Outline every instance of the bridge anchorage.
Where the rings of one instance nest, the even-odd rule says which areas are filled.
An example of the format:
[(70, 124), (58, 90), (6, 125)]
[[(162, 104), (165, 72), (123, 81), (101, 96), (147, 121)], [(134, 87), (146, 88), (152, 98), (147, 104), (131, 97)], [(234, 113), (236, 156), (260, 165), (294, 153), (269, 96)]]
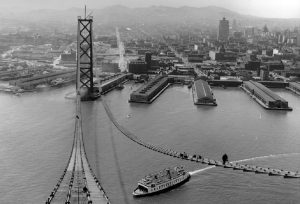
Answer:
[(79, 86), (81, 94), (81, 100), (86, 101), (95, 100), (101, 96), (99, 88), (94, 86), (93, 75), (93, 69), (94, 65), (93, 56), (93, 17), (89, 15), (82, 18), (79, 15), (78, 19), (77, 42), (77, 78), (80, 83), (76, 85)]

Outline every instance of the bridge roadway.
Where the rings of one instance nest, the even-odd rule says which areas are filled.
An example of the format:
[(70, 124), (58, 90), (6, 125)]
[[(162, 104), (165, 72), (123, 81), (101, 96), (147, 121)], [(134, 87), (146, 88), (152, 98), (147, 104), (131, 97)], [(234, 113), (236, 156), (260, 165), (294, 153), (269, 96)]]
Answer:
[(49, 196), (46, 201), (46, 204), (70, 204), (74, 203), (87, 204), (110, 204), (109, 200), (104, 190), (101, 186), (99, 180), (97, 179), (90, 166), (86, 155), (83, 141), (82, 126), (80, 104), (80, 96), (78, 93), (76, 100), (76, 112), (75, 127), (73, 143), (70, 157), (69, 158), (68, 164), (58, 182)]
[(300, 178), (300, 172), (294, 172), (286, 170), (278, 169), (274, 169), (245, 164), (240, 164), (236, 162), (228, 162), (224, 164), (220, 161), (207, 158), (200, 155), (195, 155), (189, 154), (184, 152), (182, 153), (166, 148), (156, 145), (145, 142), (137, 136), (118, 123), (118, 122), (113, 115), (107, 103), (106, 102), (104, 97), (102, 97), (102, 103), (104, 107), (107, 114), (111, 121), (116, 127), (125, 136), (136, 143), (149, 149), (166, 155), (193, 162), (198, 162), (203, 164), (212, 165), (217, 167), (228, 168), (235, 170), (241, 170), (245, 172), (252, 172), (256, 174), (265, 174), (271, 176), (281, 176), (285, 178)]

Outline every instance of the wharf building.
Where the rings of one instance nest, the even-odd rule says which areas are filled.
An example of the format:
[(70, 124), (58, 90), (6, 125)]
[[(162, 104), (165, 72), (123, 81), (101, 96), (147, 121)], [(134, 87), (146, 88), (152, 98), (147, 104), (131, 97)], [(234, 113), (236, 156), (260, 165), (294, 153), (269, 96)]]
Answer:
[(288, 89), (299, 95), (300, 95), (300, 83), (298, 82), (290, 82), (288, 87), (285, 87)]
[(197, 105), (211, 105), (216, 106), (217, 104), (211, 89), (209, 85), (206, 81), (199, 79), (194, 82), (193, 89), (193, 96), (194, 104)]
[(37, 86), (43, 84), (51, 84), (52, 80), (58, 80), (56, 79), (61, 78), (65, 84), (67, 82), (71, 82), (75, 81), (76, 77), (76, 73), (75, 70), (70, 70), (66, 71), (63, 71), (51, 73), (35, 76), (28, 78), (20, 79), (15, 81), (11, 81), (10, 84), (11, 85), (20, 87), (21, 89), (28, 90), (33, 90)]
[(267, 109), (278, 110), (291, 110), (293, 109), (288, 106), (288, 102), (263, 85), (257, 82), (251, 81), (252, 80), (244, 82), (244, 83), (242, 87), (243, 89), (244, 90), (249, 94), (261, 105), (265, 108)]
[(166, 76), (158, 75), (160, 76), (157, 76), (152, 80), (135, 91), (130, 94), (130, 97), (129, 102), (142, 103), (151, 103), (168, 87), (169, 83), (169, 78)]
[(224, 17), (223, 19), (219, 21), (218, 39), (218, 41), (220, 41), (224, 42), (228, 41), (229, 35), (229, 21)]
[(101, 86), (100, 84), (101, 89), (101, 93), (104, 94), (108, 92), (116, 87), (120, 84), (124, 83), (129, 78), (131, 74), (122, 74), (118, 73), (113, 76), (107, 77), (101, 80), (100, 79)]

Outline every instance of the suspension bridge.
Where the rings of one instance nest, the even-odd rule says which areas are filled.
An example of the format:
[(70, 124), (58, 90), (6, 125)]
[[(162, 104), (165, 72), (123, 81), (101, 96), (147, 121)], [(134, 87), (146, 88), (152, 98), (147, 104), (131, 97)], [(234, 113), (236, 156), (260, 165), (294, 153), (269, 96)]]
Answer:
[[(79, 18), (78, 21), (77, 73), (76, 88), (76, 103), (75, 126), (72, 149), (66, 166), (61, 176), (46, 200), (46, 204), (64, 203), (67, 204), (73, 203), (102, 204), (110, 204), (109, 199), (99, 180), (94, 173), (90, 165), (87, 157), (83, 140), (82, 124), (81, 105), (81, 100), (96, 100), (98, 92), (93, 85), (93, 80), (92, 27), (92, 18), (85, 17), (84, 19)], [(179, 152), (163, 146), (153, 144), (146, 142), (123, 126), (117, 121), (109, 107), (104, 96), (102, 96), (101, 101), (110, 120), (119, 131), (125, 136), (137, 144), (156, 152), (183, 160), (210, 165), (207, 169), (217, 167), (236, 170), (258, 174), (264, 174), (270, 176), (280, 176), (286, 178), (300, 178), (299, 172), (294, 172), (287, 170), (275, 169), (244, 164), (239, 164), (242, 162), (250, 160), (250, 159), (224, 163), (220, 161), (204, 157), (203, 155), (191, 154), (184, 152)], [(83, 96), (81, 90), (83, 89), (87, 90)], [(197, 170), (194, 174), (201, 171)]]

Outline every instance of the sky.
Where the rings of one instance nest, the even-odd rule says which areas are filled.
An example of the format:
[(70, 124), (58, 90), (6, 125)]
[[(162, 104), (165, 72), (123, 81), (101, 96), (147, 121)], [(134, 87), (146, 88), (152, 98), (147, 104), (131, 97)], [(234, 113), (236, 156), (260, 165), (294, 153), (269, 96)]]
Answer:
[(123, 5), (129, 7), (146, 7), (154, 5), (170, 6), (172, 7), (189, 6), (193, 7), (216, 6), (223, 7), (242, 14), (252, 15), (261, 17), (280, 18), (300, 18), (300, 0), (0, 0), (0, 12), (4, 9), (12, 9), (12, 8), (16, 11), (24, 10), (28, 10), (45, 8), (52, 9), (65, 9), (75, 7), (83, 7), (86, 3), (89, 8), (93, 9), (98, 8), (103, 8), (108, 6), (117, 5)]

